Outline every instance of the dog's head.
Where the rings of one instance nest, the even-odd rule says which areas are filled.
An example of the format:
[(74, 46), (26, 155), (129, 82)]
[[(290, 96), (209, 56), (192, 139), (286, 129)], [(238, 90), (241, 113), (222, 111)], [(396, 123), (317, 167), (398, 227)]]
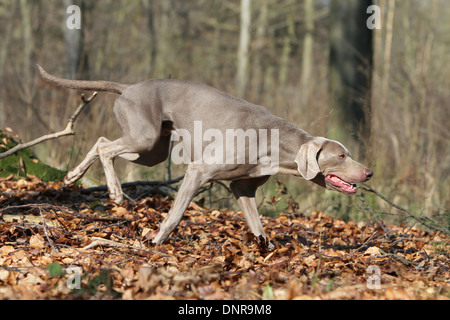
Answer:
[(363, 165), (353, 160), (348, 150), (339, 142), (323, 138), (315, 138), (302, 145), (296, 157), (295, 161), (298, 166), (298, 170), (302, 177), (318, 184), (328, 189), (338, 191), (347, 195), (355, 194), (357, 189), (355, 183), (368, 181), (373, 176), (373, 172)]

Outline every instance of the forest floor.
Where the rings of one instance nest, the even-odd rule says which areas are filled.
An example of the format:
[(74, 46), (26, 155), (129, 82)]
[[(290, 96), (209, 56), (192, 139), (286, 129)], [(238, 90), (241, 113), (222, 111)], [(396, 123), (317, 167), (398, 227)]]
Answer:
[(275, 247), (272, 251), (261, 248), (251, 235), (240, 212), (211, 210), (191, 203), (180, 225), (165, 244), (156, 247), (150, 243), (171, 205), (170, 199), (159, 196), (146, 196), (144, 186), (125, 190), (131, 196), (139, 192), (144, 197), (117, 205), (108, 200), (105, 192), (84, 192), (81, 186), (65, 187), (60, 183), (52, 182), (45, 183), (32, 175), (16, 181), (12, 176), (0, 179), (0, 299), (283, 299), (450, 299), (449, 238), (440, 232), (430, 233), (414, 227), (388, 225), (392, 236), (376, 225), (362, 225), (333, 218), (321, 212), (302, 214), (283, 214), (275, 218), (262, 217), (262, 222), (268, 236)]

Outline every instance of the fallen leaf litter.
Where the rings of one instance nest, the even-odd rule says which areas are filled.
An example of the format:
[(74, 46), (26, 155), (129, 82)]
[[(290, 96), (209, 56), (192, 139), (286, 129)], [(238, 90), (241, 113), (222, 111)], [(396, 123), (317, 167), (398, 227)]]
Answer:
[[(376, 224), (359, 227), (356, 223), (333, 218), (317, 211), (309, 214), (282, 214), (276, 218), (262, 217), (262, 224), (276, 249), (266, 252), (252, 236), (240, 212), (206, 209), (191, 202), (180, 225), (164, 245), (154, 246), (151, 241), (172, 203), (167, 197), (157, 196), (140, 199), (137, 203), (126, 202), (119, 206), (106, 199), (106, 194), (83, 194), (80, 186), (67, 187), (55, 182), (44, 183), (32, 175), (18, 181), (10, 177), (0, 179), (0, 299), (231, 299), (260, 299), (268, 297), (274, 299), (449, 299), (449, 238), (438, 232), (430, 233), (406, 226), (389, 226), (395, 237), (389, 238)], [(70, 288), (75, 276), (70, 270), (75, 267), (79, 270), (79, 288)]]

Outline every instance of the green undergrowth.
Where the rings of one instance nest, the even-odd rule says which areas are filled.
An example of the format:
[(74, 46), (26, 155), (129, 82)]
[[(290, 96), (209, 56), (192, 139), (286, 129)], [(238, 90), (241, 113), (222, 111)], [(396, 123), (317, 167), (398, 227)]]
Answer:
[[(14, 154), (0, 160), (0, 177), (6, 177), (13, 175), (17, 178), (24, 178), (28, 174), (34, 175), (45, 181), (62, 181), (66, 173), (66, 172), (56, 169), (45, 164), (36, 157), (32, 150), (27, 148), (17, 152)], [(0, 130), (0, 154), (16, 146), (18, 143), (14, 138)]]

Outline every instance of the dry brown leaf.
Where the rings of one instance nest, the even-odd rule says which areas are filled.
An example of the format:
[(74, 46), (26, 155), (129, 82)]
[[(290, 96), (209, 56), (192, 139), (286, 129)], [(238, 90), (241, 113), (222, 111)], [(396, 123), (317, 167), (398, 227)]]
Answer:
[(42, 236), (38, 234), (35, 235), (31, 236), (30, 241), (30, 247), (35, 249), (39, 249), (45, 246), (45, 242)]
[(376, 247), (369, 247), (364, 253), (364, 255), (380, 255), (381, 253), (380, 248)]

